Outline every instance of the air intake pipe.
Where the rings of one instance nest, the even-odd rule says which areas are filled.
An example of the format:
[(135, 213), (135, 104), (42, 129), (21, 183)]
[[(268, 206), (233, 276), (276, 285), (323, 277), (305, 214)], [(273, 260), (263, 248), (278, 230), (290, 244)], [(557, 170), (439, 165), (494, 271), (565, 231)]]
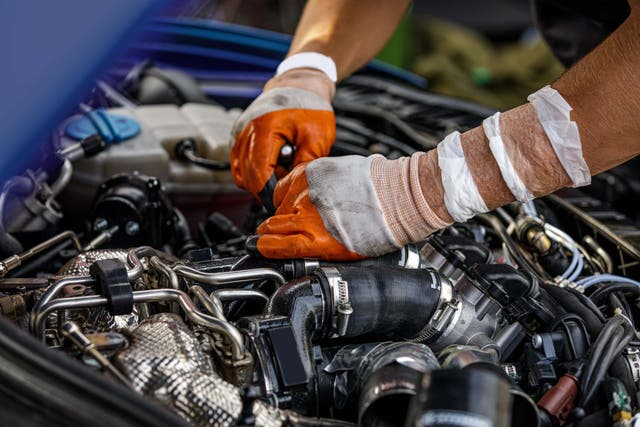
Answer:
[[(451, 286), (437, 273), (430, 270), (411, 270), (381, 266), (365, 268), (349, 266), (321, 267), (313, 275), (290, 282), (280, 288), (272, 297), (267, 309), (268, 314), (290, 317), (292, 325), (301, 323), (310, 328), (307, 336), (315, 338), (350, 337), (374, 334), (380, 336), (391, 336), (409, 339), (419, 336), (429, 322), (439, 305), (444, 290), (451, 293)], [(309, 322), (310, 316), (314, 318), (314, 322)]]

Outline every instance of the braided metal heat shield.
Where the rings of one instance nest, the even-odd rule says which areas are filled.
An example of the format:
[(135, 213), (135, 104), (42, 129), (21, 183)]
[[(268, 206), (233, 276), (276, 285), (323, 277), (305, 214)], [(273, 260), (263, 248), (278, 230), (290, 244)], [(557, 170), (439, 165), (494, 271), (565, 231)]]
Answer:
[(66, 263), (60, 270), (58, 274), (62, 276), (82, 276), (89, 275), (90, 267), (96, 260), (113, 259), (118, 259), (121, 261), (126, 263), (127, 255), (127, 251), (122, 249), (106, 249), (104, 250), (100, 250), (88, 251), (78, 255)]
[(161, 313), (144, 320), (138, 327), (128, 333), (130, 345), (116, 356), (116, 363), (130, 380), (135, 390), (163, 403), (191, 423), (198, 426), (228, 426), (235, 425), (242, 410), (242, 402), (238, 389), (220, 378), (214, 370), (209, 359), (200, 347), (198, 340), (179, 317), (175, 314)]

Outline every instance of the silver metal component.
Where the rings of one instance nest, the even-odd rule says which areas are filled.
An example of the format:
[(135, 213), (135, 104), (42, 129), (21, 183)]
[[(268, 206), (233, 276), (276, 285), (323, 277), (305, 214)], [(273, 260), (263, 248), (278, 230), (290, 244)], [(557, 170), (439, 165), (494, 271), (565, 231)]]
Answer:
[(170, 267), (160, 260), (160, 258), (154, 255), (149, 258), (149, 266), (155, 270), (165, 279), (166, 283), (166, 287), (174, 289), (180, 289), (179, 280), (177, 275)]
[(107, 220), (105, 218), (99, 217), (94, 220), (93, 224), (93, 228), (94, 232), (102, 232), (102, 231), (107, 229), (109, 225)]
[(105, 249), (103, 250), (93, 250), (82, 253), (78, 255), (69, 261), (58, 271), (58, 275), (63, 276), (88, 276), (90, 273), (90, 266), (95, 262), (99, 260), (112, 259), (117, 259), (125, 263), (127, 258), (127, 253), (125, 250), (115, 249)]
[(213, 301), (222, 305), (223, 300), (224, 301), (257, 300), (264, 302), (266, 308), (269, 302), (269, 297), (261, 291), (246, 289), (222, 289), (220, 290), (213, 291), (210, 295)]
[(414, 245), (410, 244), (405, 246), (401, 250), (402, 256), (400, 261), (400, 265), (408, 269), (416, 269), (421, 268), (422, 258), (419, 249)]
[(176, 412), (191, 424), (201, 426), (231, 426), (236, 424), (242, 409), (242, 402), (239, 390), (219, 377), (197, 339), (185, 324), (177, 315), (162, 313), (148, 318), (129, 334), (129, 347), (116, 355), (116, 362), (130, 380), (134, 389), (138, 392), (159, 401)]
[(586, 246), (592, 249), (595, 253), (602, 261), (604, 265), (605, 272), (610, 274), (613, 273), (613, 262), (610, 256), (592, 237), (587, 235), (583, 240)]
[(448, 278), (452, 285), (454, 285), (463, 277), (464, 273), (462, 270), (456, 267), (431, 244), (427, 243), (421, 248), (420, 253), (426, 266), (435, 269), (443, 276)]
[(629, 366), (635, 383), (640, 385), (640, 349), (633, 347), (629, 347), (624, 351), (624, 356)]
[(315, 259), (304, 259), (303, 262), (305, 273), (305, 275), (308, 275), (320, 268), (320, 264), (319, 260)]
[(335, 329), (335, 333), (339, 336), (343, 336), (346, 334), (348, 326), (350, 316), (353, 312), (353, 308), (350, 302), (346, 302), (337, 306), (337, 319)]
[(242, 283), (263, 279), (272, 281), (278, 288), (285, 283), (284, 277), (274, 269), (266, 268), (259, 268), (242, 270), (225, 272), (208, 273), (200, 271), (182, 264), (176, 264), (173, 268), (176, 274), (193, 281), (210, 285), (222, 285)]
[(29, 320), (30, 322), (30, 328), (32, 332), (36, 330), (36, 320), (38, 319), (38, 315), (50, 301), (57, 297), (57, 296), (65, 287), (80, 284), (92, 284), (95, 280), (90, 276), (76, 276), (72, 277), (66, 277), (57, 279), (49, 286), (47, 290), (33, 307)]
[(519, 374), (517, 366), (514, 364), (508, 363), (506, 363), (501, 365), (504, 371), (513, 381), (518, 382), (520, 379), (520, 374)]
[(132, 386), (129, 381), (120, 371), (116, 369), (106, 357), (99, 351), (91, 340), (83, 334), (81, 330), (77, 324), (68, 320), (63, 325), (61, 329), (62, 335), (69, 339), (73, 344), (85, 354), (87, 354), (97, 361), (102, 368), (122, 383), (128, 386)]
[[(245, 351), (244, 340), (241, 334), (234, 326), (229, 323), (200, 312), (187, 294), (179, 290), (171, 289), (154, 289), (154, 290), (133, 291), (133, 303), (146, 303), (168, 301), (178, 303), (190, 321), (225, 337), (230, 344), (233, 359), (237, 361), (245, 358)], [(32, 311), (32, 331), (35, 336), (44, 339), (44, 325), (48, 316), (53, 312), (65, 310), (107, 306), (108, 302), (107, 298), (102, 296), (83, 296), (72, 298), (61, 298), (43, 305), (37, 310)]]
[(217, 318), (222, 320), (226, 320), (221, 302), (214, 294), (213, 292), (211, 296), (199, 285), (194, 285), (189, 288), (189, 294), (200, 302), (205, 309), (212, 315)]
[(333, 334), (332, 337), (337, 337), (344, 336), (347, 331), (349, 319), (353, 312), (353, 308), (349, 299), (349, 291), (348, 282), (343, 279), (336, 268), (332, 267), (322, 267), (322, 272), (326, 278), (328, 283), (331, 296), (330, 306), (331, 310), (331, 326)]
[(440, 283), (440, 292), (439, 299), (434, 312), (426, 326), (421, 330), (415, 338), (410, 341), (423, 342), (428, 342), (440, 336), (449, 325), (456, 314), (459, 311), (460, 305), (459, 301), (455, 300), (455, 292), (450, 282), (446, 279), (442, 279), (433, 272), (430, 271), (432, 283)]
[(125, 225), (125, 233), (129, 236), (134, 236), (138, 234), (140, 230), (140, 226), (138, 222), (134, 221), (128, 221)]
[(67, 186), (71, 180), (73, 173), (73, 165), (69, 159), (65, 159), (62, 166), (57, 179), (51, 186), (50, 191), (50, 198), (52, 199), (57, 197)]
[(133, 281), (141, 277), (145, 270), (145, 269), (139, 257), (151, 257), (155, 256), (165, 261), (172, 257), (165, 253), (157, 250), (149, 246), (142, 246), (136, 248), (130, 249), (127, 254), (127, 262), (130, 268), (127, 273), (130, 281)]
[(437, 352), (450, 345), (457, 344), (465, 345), (473, 343), (480, 337), (491, 338), (497, 329), (500, 310), (500, 306), (481, 291), (464, 276), (453, 286), (445, 279), (441, 281), (441, 298), (435, 313), (426, 327), (413, 341), (426, 342), (433, 350)]
[(110, 241), (115, 233), (119, 230), (119, 225), (114, 225), (114, 226), (101, 232), (101, 233), (89, 242), (82, 250), (87, 251), (93, 250), (97, 248)]
[(543, 340), (541, 336), (538, 334), (534, 334), (531, 339), (531, 344), (534, 349), (539, 349), (541, 348), (543, 344)]
[(0, 277), (4, 277), (8, 272), (18, 267), (26, 260), (56, 245), (68, 239), (72, 242), (76, 250), (80, 253), (83, 251), (82, 245), (74, 232), (70, 231), (65, 231), (43, 242), (20, 254), (12, 256), (0, 261)]
[(224, 301), (241, 300), (258, 300), (263, 301), (266, 305), (269, 301), (269, 297), (261, 291), (245, 289), (220, 289), (222, 290), (217, 290), (211, 293), (211, 296), (214, 296), (224, 303)]

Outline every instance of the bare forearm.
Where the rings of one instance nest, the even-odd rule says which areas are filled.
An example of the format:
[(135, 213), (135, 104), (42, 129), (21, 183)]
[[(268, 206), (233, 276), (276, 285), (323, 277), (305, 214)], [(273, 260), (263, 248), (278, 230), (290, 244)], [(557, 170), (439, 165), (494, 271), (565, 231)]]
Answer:
[(619, 164), (637, 155), (640, 151), (640, 72), (640, 9), (634, 7), (629, 18), (608, 38), (604, 42), (566, 73), (553, 85), (573, 107), (572, 119), (577, 122), (580, 132), (584, 157), (593, 175)]
[[(640, 151), (640, 83), (640, 37), (640, 14), (638, 10), (634, 10), (628, 20), (610, 37), (552, 85), (572, 107), (571, 118), (578, 126), (583, 157), (591, 174), (596, 174), (615, 166), (637, 155)], [(500, 115), (501, 136), (507, 153), (514, 169), (531, 194), (537, 197), (571, 185), (572, 181), (555, 153), (533, 105), (525, 104)], [(478, 127), (461, 135), (461, 143), (467, 164), (480, 195), (488, 208), (492, 209), (515, 200), (502, 177), (500, 168), (493, 155), (482, 127)], [(435, 152), (430, 154), (422, 160), (422, 188), (427, 190), (425, 196), (442, 220), (452, 221), (442, 201), (444, 194)]]
[(344, 78), (361, 67), (374, 57), (384, 46), (392, 34), (409, 5), (409, 0), (311, 0), (307, 3), (296, 32), (288, 55), (310, 51), (322, 53), (332, 58), (336, 63), (339, 79)]

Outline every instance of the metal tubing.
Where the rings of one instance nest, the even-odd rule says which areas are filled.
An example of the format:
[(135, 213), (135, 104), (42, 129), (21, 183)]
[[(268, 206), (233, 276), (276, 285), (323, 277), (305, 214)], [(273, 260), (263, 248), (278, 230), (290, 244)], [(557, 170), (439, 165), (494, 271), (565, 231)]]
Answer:
[(272, 281), (278, 288), (285, 283), (284, 277), (274, 269), (264, 268), (249, 269), (243, 270), (225, 272), (209, 273), (202, 272), (182, 264), (178, 264), (172, 268), (179, 275), (193, 281), (210, 285), (221, 285), (241, 283), (262, 279)]
[(221, 302), (217, 297), (213, 297), (207, 294), (205, 290), (199, 285), (194, 285), (189, 288), (189, 294), (200, 302), (209, 313), (213, 315), (213, 316), (222, 320), (226, 320)]
[[(243, 337), (239, 331), (231, 324), (199, 311), (193, 302), (185, 292), (174, 289), (152, 289), (133, 292), (133, 303), (145, 303), (166, 301), (177, 302), (185, 313), (188, 319), (192, 322), (209, 329), (226, 337), (231, 344), (232, 356), (234, 360), (242, 360), (245, 355), (245, 350)], [(32, 332), (38, 337), (44, 339), (44, 327), (46, 320), (50, 313), (60, 310), (79, 309), (106, 306), (108, 302), (107, 298), (102, 296), (81, 296), (83, 297), (65, 298), (57, 299), (42, 307), (40, 311), (31, 313), (34, 319)]]
[(240, 289), (220, 289), (222, 290), (217, 290), (211, 293), (211, 297), (216, 296), (220, 301), (241, 300), (258, 300), (263, 301), (266, 305), (269, 301), (269, 297), (264, 293), (256, 290)]
[(78, 253), (83, 253), (83, 248), (77, 236), (73, 231), (67, 230), (43, 242), (20, 254), (14, 255), (5, 259), (0, 262), (0, 277), (4, 277), (8, 272), (20, 266), (24, 261), (65, 240), (70, 239)]
[(35, 332), (37, 314), (43, 310), (43, 308), (61, 292), (63, 288), (69, 285), (80, 284), (92, 284), (94, 281), (93, 277), (89, 276), (73, 276), (61, 278), (53, 282), (35, 305), (32, 310), (30, 318), (30, 328), (32, 332)]
[(175, 289), (179, 289), (179, 280), (177, 274), (166, 264), (160, 260), (160, 258), (155, 255), (149, 258), (149, 265), (165, 278), (166, 278), (167, 282), (169, 288)]

